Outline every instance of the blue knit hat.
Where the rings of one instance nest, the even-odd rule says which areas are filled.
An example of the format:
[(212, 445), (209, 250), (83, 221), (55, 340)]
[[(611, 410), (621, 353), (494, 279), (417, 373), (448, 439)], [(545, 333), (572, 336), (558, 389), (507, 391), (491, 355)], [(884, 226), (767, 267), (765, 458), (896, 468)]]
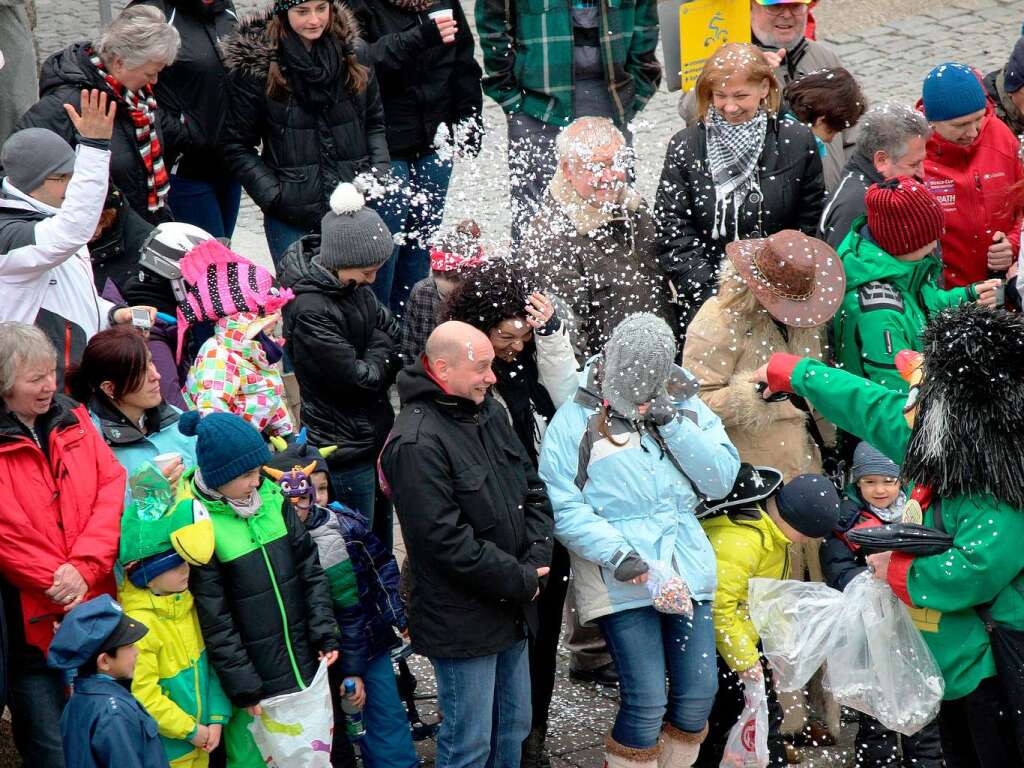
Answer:
[(901, 467), (865, 441), (861, 441), (857, 446), (854, 452), (851, 474), (852, 482), (856, 483), (865, 476), (874, 475), (890, 478), (900, 478)]
[(181, 415), (178, 422), (179, 431), (186, 436), (198, 436), (196, 444), (196, 454), (198, 466), (207, 487), (214, 489), (224, 485), (238, 477), (271, 461), (272, 457), (268, 447), (257, 430), (242, 418), (234, 414), (217, 412), (202, 416), (199, 412), (191, 411)]
[(930, 121), (943, 121), (955, 119), (986, 108), (986, 96), (979, 79), (970, 67), (957, 63), (948, 62), (933, 68), (924, 80), (922, 97), (926, 118)]

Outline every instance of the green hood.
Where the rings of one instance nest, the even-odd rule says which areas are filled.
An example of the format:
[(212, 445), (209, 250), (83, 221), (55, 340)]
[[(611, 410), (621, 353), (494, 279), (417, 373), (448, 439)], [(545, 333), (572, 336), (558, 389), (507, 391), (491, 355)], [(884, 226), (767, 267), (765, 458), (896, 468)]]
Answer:
[(869, 236), (866, 224), (866, 217), (862, 216), (854, 222), (849, 233), (839, 247), (838, 254), (842, 260), (846, 276), (846, 293), (855, 292), (862, 285), (875, 281), (891, 283), (900, 293), (917, 296), (922, 286), (931, 279), (937, 279), (941, 271), (941, 261), (934, 253), (918, 262), (901, 261), (880, 248)]

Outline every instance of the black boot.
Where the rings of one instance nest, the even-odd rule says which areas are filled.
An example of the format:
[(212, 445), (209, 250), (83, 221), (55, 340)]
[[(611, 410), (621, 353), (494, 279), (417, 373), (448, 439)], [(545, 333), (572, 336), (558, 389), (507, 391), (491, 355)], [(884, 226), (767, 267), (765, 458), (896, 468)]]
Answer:
[(546, 736), (546, 728), (534, 728), (523, 742), (521, 758), (521, 768), (551, 768), (551, 763), (544, 747)]

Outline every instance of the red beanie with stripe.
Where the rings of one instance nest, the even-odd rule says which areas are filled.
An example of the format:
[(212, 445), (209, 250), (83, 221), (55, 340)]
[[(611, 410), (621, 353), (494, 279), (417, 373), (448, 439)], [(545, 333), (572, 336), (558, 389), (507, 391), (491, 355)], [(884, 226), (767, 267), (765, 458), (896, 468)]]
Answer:
[(944, 232), (944, 214), (940, 204), (924, 185), (910, 177), (902, 176), (872, 185), (866, 192), (867, 224), (874, 241), (891, 256), (900, 256), (916, 251), (941, 238)]

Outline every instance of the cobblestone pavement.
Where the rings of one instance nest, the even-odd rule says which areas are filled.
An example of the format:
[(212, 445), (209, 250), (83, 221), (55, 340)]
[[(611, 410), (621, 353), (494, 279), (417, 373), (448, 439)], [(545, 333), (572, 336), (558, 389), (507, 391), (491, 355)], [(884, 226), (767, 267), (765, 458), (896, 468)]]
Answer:
[[(842, 61), (858, 78), (871, 101), (896, 99), (910, 104), (918, 98), (923, 77), (933, 65), (950, 60), (964, 61), (986, 72), (1004, 63), (1024, 21), (1024, 0), (824, 0), (819, 10), (820, 37), (834, 46)], [(564, 651), (552, 709), (550, 744), (555, 768), (602, 766), (601, 744), (617, 708), (616, 693), (568, 681)], [(448, 203), (447, 219), (455, 220), (469, 216), (476, 218), (490, 237), (502, 237), (508, 226), (504, 119), (495, 105), (485, 100), (485, 118), (489, 131), (480, 158), (457, 164)], [(639, 189), (652, 197), (661, 170), (665, 149), (672, 134), (682, 126), (676, 112), (678, 95), (660, 91), (634, 124)], [(73, 40), (94, 36), (100, 20), (95, 1), (37, 0), (39, 24), (37, 36), (41, 52), (48, 55)], [(269, 264), (259, 211), (246, 200), (234, 244), (244, 253)], [(843, 728), (840, 749), (807, 750), (803, 765), (812, 768), (844, 766), (851, 761), (851, 728)], [(419, 658), (414, 666), (424, 693), (434, 690), (429, 665)], [(0, 768), (18, 765), (8, 746), (0, 743)], [(262, 4), (251, 0), (235, 0), (240, 11), (251, 12)], [(421, 743), (421, 754), (432, 764), (433, 743)], [(431, 712), (431, 702), (424, 703), (423, 712)]]

